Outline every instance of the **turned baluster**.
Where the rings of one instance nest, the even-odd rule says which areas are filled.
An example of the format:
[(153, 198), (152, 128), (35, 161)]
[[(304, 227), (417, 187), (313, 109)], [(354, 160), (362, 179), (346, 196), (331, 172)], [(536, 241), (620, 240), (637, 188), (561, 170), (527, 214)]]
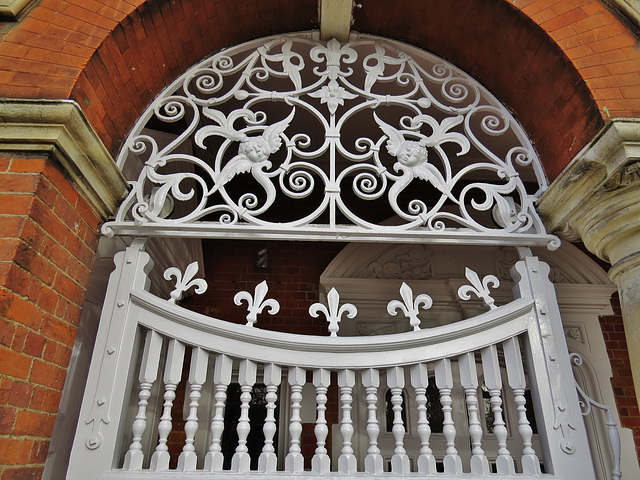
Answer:
[(303, 387), (306, 382), (306, 371), (299, 367), (290, 367), (288, 374), (288, 381), (291, 388), (291, 416), (289, 428), (290, 438), (290, 446), (289, 451), (285, 459), (285, 471), (293, 473), (298, 473), (304, 471), (304, 458), (301, 451), (300, 443), (302, 431), (302, 425), (300, 413), (301, 411), (302, 393)]
[(496, 466), (498, 474), (511, 474), (515, 473), (515, 469), (514, 462), (507, 447), (506, 441), (508, 434), (502, 414), (502, 404), (501, 393), (502, 383), (497, 348), (494, 344), (481, 350), (482, 362), (484, 374), (484, 382), (489, 391), (491, 409), (494, 416), (493, 429), (498, 445), (498, 454), (496, 460)]
[(343, 444), (340, 456), (338, 460), (338, 471), (341, 473), (355, 473), (357, 470), (357, 460), (352, 447), (352, 438), (354, 434), (354, 429), (351, 417), (352, 401), (353, 401), (352, 392), (355, 385), (355, 371), (346, 369), (338, 371), (338, 385), (340, 389), (340, 402), (342, 417), (340, 427), (340, 433), (343, 440)]
[(249, 411), (251, 399), (251, 392), (256, 381), (257, 371), (257, 366), (255, 362), (248, 360), (242, 360), (239, 367), (238, 382), (240, 385), (240, 399), (241, 403), (240, 408), (241, 411), (236, 430), (238, 435), (238, 444), (232, 459), (231, 470), (235, 472), (246, 472), (250, 470), (250, 465), (251, 461), (247, 445), (247, 438), (250, 432)]
[(327, 452), (326, 445), (326, 441), (328, 434), (326, 415), (327, 392), (330, 385), (330, 371), (325, 369), (314, 369), (313, 376), (313, 383), (316, 389), (316, 403), (317, 419), (314, 429), (317, 445), (314, 456), (312, 458), (312, 471), (315, 473), (326, 473), (330, 471), (330, 458)]
[(205, 471), (221, 471), (223, 467), (224, 459), (221, 449), (221, 439), (224, 427), (224, 414), (227, 395), (227, 389), (231, 380), (232, 372), (232, 359), (224, 354), (221, 354), (216, 357), (213, 380), (215, 385), (215, 396), (214, 415), (212, 420), (210, 429), (212, 438), (210, 447), (205, 457)]
[(189, 413), (185, 425), (185, 443), (183, 450), (178, 459), (178, 470), (185, 471), (193, 471), (196, 469), (197, 459), (194, 443), (196, 433), (198, 429), (198, 419), (197, 412), (201, 396), (201, 391), (206, 378), (208, 363), (208, 353), (201, 348), (195, 347), (192, 350), (189, 379), (190, 391), (189, 400), (190, 398)]
[(410, 472), (410, 463), (409, 458), (404, 447), (404, 438), (406, 431), (402, 417), (403, 389), (405, 387), (404, 368), (395, 366), (387, 369), (387, 384), (391, 392), (391, 399), (393, 414), (393, 420), (392, 433), (394, 437), (395, 444), (394, 453), (391, 460), (391, 469), (393, 473), (399, 473), (404, 474)]
[(380, 384), (380, 378), (379, 371), (375, 369), (367, 369), (362, 372), (362, 383), (365, 388), (368, 416), (366, 430), (369, 442), (369, 445), (365, 459), (365, 472), (371, 474), (379, 474), (383, 472), (383, 459), (378, 444), (378, 440), (380, 429), (377, 414), (378, 391)]
[(261, 472), (275, 472), (277, 465), (277, 458), (273, 444), (273, 441), (277, 428), (275, 413), (277, 397), (277, 391), (281, 381), (281, 369), (278, 365), (272, 364), (267, 364), (264, 368), (264, 382), (266, 386), (266, 394), (265, 398), (267, 402), (266, 407), (267, 412), (263, 428), (263, 432), (265, 439), (263, 448), (259, 458), (258, 469)]
[(137, 470), (142, 469), (144, 457), (141, 441), (147, 426), (147, 422), (146, 411), (151, 394), (150, 390), (157, 377), (160, 357), (162, 346), (162, 337), (155, 331), (149, 330), (146, 335), (142, 359), (139, 374), (140, 390), (139, 394), (138, 411), (132, 426), (133, 439), (128, 451), (125, 456), (123, 470)]
[(503, 342), (503, 348), (507, 373), (508, 382), (513, 391), (514, 397), (514, 401), (516, 405), (518, 414), (518, 431), (523, 443), (522, 459), (521, 460), (523, 473), (537, 474), (541, 474), (540, 463), (535, 451), (532, 447), (532, 442), (533, 432), (526, 414), (526, 401), (525, 397), (526, 379), (523, 366), (519, 341), (515, 336)]
[(171, 411), (176, 394), (176, 388), (182, 377), (182, 372), (185, 349), (185, 345), (175, 339), (169, 340), (164, 377), (165, 389), (163, 411), (158, 427), (159, 442), (153, 455), (152, 455), (150, 468), (156, 471), (167, 470), (169, 466), (170, 457), (167, 444), (168, 437), (172, 429), (172, 420)]
[(452, 402), (451, 391), (453, 387), (453, 378), (450, 359), (442, 359), (437, 362), (435, 366), (436, 384), (439, 390), (443, 414), (443, 432), (446, 443), (446, 448), (444, 460), (444, 469), (445, 473), (462, 473), (462, 466), (461, 459), (455, 446), (455, 442), (456, 430), (452, 415)]
[(421, 363), (411, 366), (411, 382), (416, 394), (416, 401), (418, 414), (417, 427), (417, 432), (421, 443), (420, 454), (418, 458), (418, 473), (432, 474), (436, 473), (436, 461), (434, 456), (430, 447), (430, 440), (431, 430), (427, 416), (427, 404), (426, 390), (428, 386), (428, 369), (426, 364)]
[(478, 403), (478, 381), (477, 370), (474, 353), (466, 353), (458, 358), (460, 373), (461, 384), (464, 389), (469, 420), (469, 434), (471, 442), (472, 451), (472, 455), (470, 463), (471, 473), (478, 474), (486, 474), (490, 473), (488, 460), (481, 445), (483, 432), (482, 425), (480, 421)]

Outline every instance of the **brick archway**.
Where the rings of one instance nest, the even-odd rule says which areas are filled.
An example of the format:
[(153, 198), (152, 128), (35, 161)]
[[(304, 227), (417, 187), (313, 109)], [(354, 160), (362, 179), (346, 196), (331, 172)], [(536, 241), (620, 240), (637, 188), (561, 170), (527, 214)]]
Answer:
[[(608, 118), (640, 116), (640, 76), (634, 67), (640, 60), (636, 37), (599, 1), (567, 0), (561, 1), (535, 0), (454, 2), (399, 0), (390, 12), (382, 0), (366, 0), (356, 11), (354, 29), (407, 41), (451, 60), (479, 79), (513, 110), (536, 144), (550, 178), (554, 178), (582, 146), (588, 142)], [(199, 0), (143, 2), (139, 0), (107, 1), (92, 8), (88, 3), (69, 0), (44, 0), (24, 20), (9, 31), (0, 47), (0, 72), (5, 96), (17, 98), (72, 98), (79, 103), (108, 148), (115, 153), (131, 125), (153, 97), (173, 78), (199, 59), (220, 48), (265, 35), (317, 27), (317, 0), (285, 0), (253, 5), (228, 0), (214, 3)]]
[[(407, 41), (452, 61), (476, 77), (513, 110), (534, 141), (550, 177), (554, 178), (610, 117), (640, 116), (640, 77), (635, 66), (640, 60), (637, 39), (600, 1), (568, 0), (559, 1), (537, 0), (455, 2), (399, 0), (390, 12), (383, 0), (365, 0), (356, 12), (353, 29)], [(72, 0), (44, 0), (24, 20), (9, 31), (0, 47), (0, 72), (5, 96), (17, 98), (72, 98), (80, 104), (108, 148), (115, 153), (131, 125), (154, 96), (179, 73), (209, 53), (249, 39), (273, 34), (317, 27), (317, 0), (282, 0), (260, 4), (247, 4), (230, 0), (213, 3), (199, 0), (143, 2), (139, 0), (95, 2), (95, 6)]]

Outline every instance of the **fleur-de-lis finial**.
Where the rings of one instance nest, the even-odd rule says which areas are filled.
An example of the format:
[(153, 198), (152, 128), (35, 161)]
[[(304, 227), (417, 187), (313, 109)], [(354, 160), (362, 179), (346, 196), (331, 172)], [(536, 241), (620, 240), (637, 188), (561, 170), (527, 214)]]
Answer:
[(186, 268), (183, 276), (182, 272), (176, 267), (167, 268), (164, 273), (164, 279), (169, 280), (174, 276), (176, 280), (176, 287), (170, 294), (169, 302), (174, 304), (182, 298), (185, 292), (192, 287), (195, 287), (195, 293), (200, 294), (204, 293), (207, 289), (208, 285), (204, 279), (194, 279), (195, 276), (199, 269), (198, 262), (195, 261), (190, 264)]
[(472, 285), (463, 285), (458, 290), (458, 296), (463, 300), (469, 300), (471, 292), (483, 300), (483, 304), (490, 309), (496, 309), (495, 300), (490, 295), (489, 287), (496, 288), (499, 286), (499, 281), (497, 277), (493, 275), (487, 275), (481, 280), (476, 272), (466, 267), (465, 271), (465, 275)]
[(399, 309), (410, 319), (410, 323), (414, 330), (420, 330), (420, 319), (418, 318), (419, 308), (422, 303), (422, 309), (427, 310), (432, 306), (433, 302), (431, 297), (426, 294), (420, 294), (414, 300), (413, 296), (413, 292), (410, 286), (403, 282), (400, 288), (400, 292), (403, 302), (396, 300), (390, 301), (387, 306), (387, 310), (390, 315), (397, 315)]
[(247, 326), (252, 327), (257, 320), (257, 316), (264, 308), (269, 307), (268, 313), (272, 315), (278, 313), (280, 306), (278, 301), (274, 299), (265, 299), (268, 291), (268, 287), (266, 281), (263, 281), (255, 287), (253, 297), (249, 292), (245, 291), (238, 292), (234, 297), (234, 303), (239, 306), (240, 306), (243, 300), (247, 301), (249, 314), (246, 316)]
[(335, 288), (332, 288), (327, 296), (328, 303), (328, 307), (320, 303), (315, 303), (309, 307), (309, 312), (312, 317), (317, 318), (321, 312), (326, 316), (329, 326), (330, 336), (336, 336), (339, 329), (338, 324), (341, 320), (342, 315), (346, 313), (348, 318), (354, 318), (357, 313), (357, 309), (353, 304), (347, 303), (339, 307), (339, 294)]

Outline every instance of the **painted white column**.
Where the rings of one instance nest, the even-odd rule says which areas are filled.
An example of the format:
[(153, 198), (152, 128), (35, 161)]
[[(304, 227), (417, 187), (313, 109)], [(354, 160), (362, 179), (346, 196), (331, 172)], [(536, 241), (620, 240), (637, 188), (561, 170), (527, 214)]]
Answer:
[(612, 121), (576, 156), (572, 162), (553, 183), (540, 200), (538, 207), (548, 229), (570, 240), (582, 239), (588, 250), (612, 265), (608, 275), (618, 288), (635, 386), (636, 397), (640, 403), (640, 119), (618, 119)]

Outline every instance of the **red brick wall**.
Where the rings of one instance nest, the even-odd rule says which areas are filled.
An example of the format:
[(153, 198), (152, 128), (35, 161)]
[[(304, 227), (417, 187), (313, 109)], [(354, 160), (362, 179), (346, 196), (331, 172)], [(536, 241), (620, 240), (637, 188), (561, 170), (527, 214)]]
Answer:
[[(550, 177), (554, 178), (609, 117), (640, 117), (640, 49), (636, 48), (637, 38), (600, 0), (395, 0), (393, 10), (388, 8), (388, 0), (367, 0), (355, 13), (355, 30), (406, 40), (448, 58), (485, 82), (516, 114), (537, 145)], [(79, 102), (110, 151), (114, 154), (134, 121), (163, 86), (197, 60), (217, 49), (265, 35), (317, 27), (317, 0), (279, 0), (260, 2), (185, 0), (178, 2), (167, 0), (42, 0), (29, 16), (12, 29), (5, 29), (4, 41), (0, 43), (0, 86), (4, 96), (35, 98), (73, 98)]]
[[(263, 329), (314, 335), (328, 335), (326, 319), (322, 315), (317, 319), (312, 318), (307, 311), (312, 304), (319, 301), (319, 279), (326, 266), (345, 245), (336, 243), (217, 240), (204, 240), (203, 247), (208, 286), (207, 292), (202, 295), (195, 295), (182, 302), (183, 306), (207, 315), (239, 323), (246, 323), (247, 308), (246, 301), (240, 307), (233, 304), (233, 296), (240, 291), (248, 291), (253, 295), (255, 286), (266, 279), (269, 289), (267, 298), (277, 299), (281, 306), (280, 312), (272, 317), (265, 310), (258, 318), (257, 326)], [(268, 269), (258, 269), (255, 264), (259, 249), (268, 249)]]
[(600, 317), (600, 322), (612, 369), (612, 377), (611, 381), (622, 426), (631, 429), (633, 433), (638, 457), (640, 460), (640, 412), (636, 398), (624, 327), (618, 295), (617, 293), (612, 296), (612, 303), (614, 315)]
[(75, 332), (97, 244), (98, 217), (51, 161), (42, 157), (0, 156), (0, 480), (10, 480), (40, 478), (45, 461), (75, 336)]

